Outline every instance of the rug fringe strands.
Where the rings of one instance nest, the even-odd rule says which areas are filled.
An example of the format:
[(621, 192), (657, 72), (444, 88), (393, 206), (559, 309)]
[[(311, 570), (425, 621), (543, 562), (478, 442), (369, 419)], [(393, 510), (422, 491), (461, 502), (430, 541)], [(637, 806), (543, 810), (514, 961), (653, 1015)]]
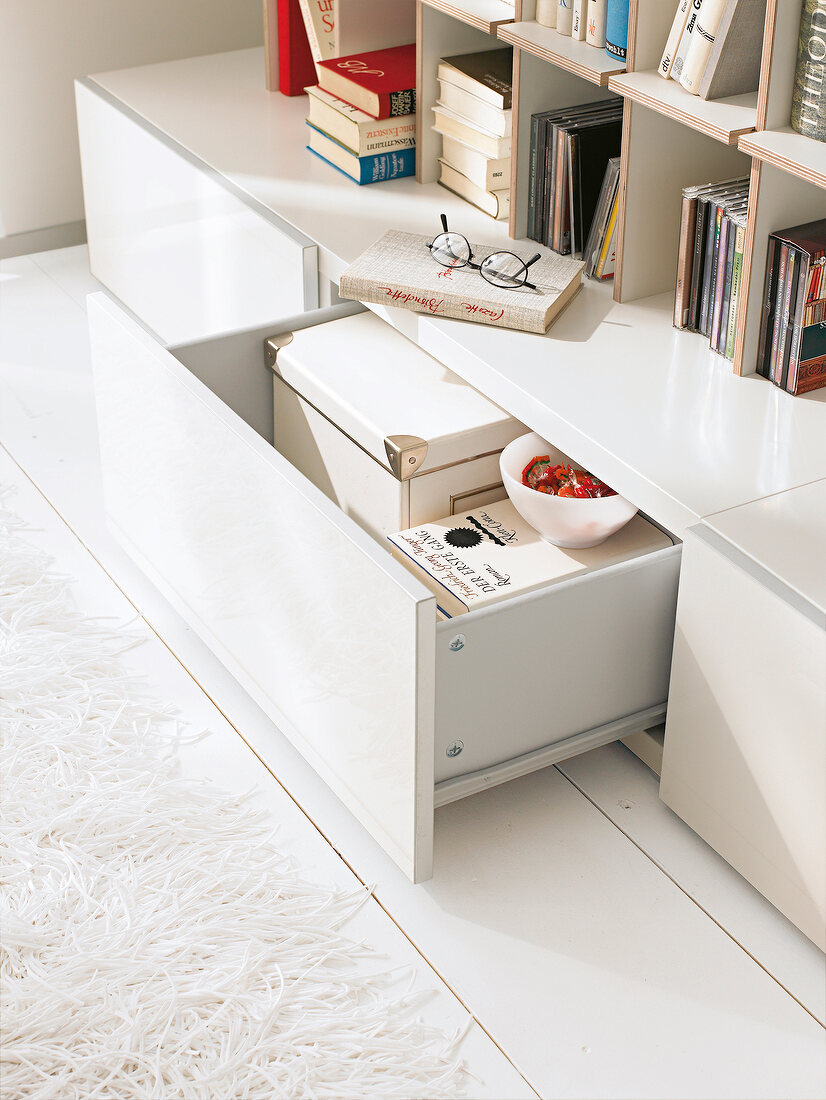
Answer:
[(207, 783), (178, 777), (175, 747), (181, 732), (173, 709), (155, 704), (140, 681), (126, 673), (120, 658), (136, 639), (78, 613), (68, 578), (51, 572), (51, 560), (21, 537), (22, 523), (4, 509), (0, 497), (0, 709), (2, 784), (2, 838), (0, 842), (0, 969), (3, 1031), (0, 1095), (6, 1100), (80, 1100), (338, 1098), (453, 1097), (462, 1094), (466, 1077), (457, 1051), (462, 1034), (449, 1038), (417, 1019), (421, 996), (400, 991), (399, 971), (377, 971), (379, 956), (340, 931), (369, 895), (366, 891), (345, 894), (306, 882), (275, 843), (267, 817)]

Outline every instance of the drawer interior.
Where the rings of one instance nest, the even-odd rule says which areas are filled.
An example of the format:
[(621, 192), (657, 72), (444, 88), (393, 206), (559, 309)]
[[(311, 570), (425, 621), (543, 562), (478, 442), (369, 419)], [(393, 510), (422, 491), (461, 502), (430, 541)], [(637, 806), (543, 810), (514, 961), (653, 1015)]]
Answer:
[[(330, 318), (330, 311), (277, 320), (265, 328), (166, 349), (104, 294), (90, 298), (89, 312), (105, 493), (110, 524), (129, 552), (353, 813), (414, 881), (430, 876), (434, 805), (524, 773), (658, 720), (665, 708), (680, 547), (673, 547), (437, 624), (435, 596), (273, 448), (258, 408), (272, 409), (272, 376), (264, 362), (266, 336)], [(548, 664), (574, 670), (549, 699)], [(454, 741), (463, 741), (462, 753), (447, 752)]]

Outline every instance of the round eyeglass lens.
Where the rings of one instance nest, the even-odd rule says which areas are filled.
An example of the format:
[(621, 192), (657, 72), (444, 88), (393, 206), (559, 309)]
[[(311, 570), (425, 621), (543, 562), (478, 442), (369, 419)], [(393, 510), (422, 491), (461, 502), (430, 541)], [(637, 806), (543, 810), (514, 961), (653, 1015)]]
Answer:
[(525, 282), (527, 271), (524, 263), (520, 258), (509, 252), (498, 252), (490, 255), (483, 260), (480, 267), (480, 272), (485, 279), (493, 285), (505, 288), (515, 288), (520, 286)]
[(452, 232), (438, 234), (431, 246), (431, 254), (436, 261), (446, 267), (458, 267), (466, 265), (469, 261), (471, 256), (471, 250), (468, 241), (460, 234)]

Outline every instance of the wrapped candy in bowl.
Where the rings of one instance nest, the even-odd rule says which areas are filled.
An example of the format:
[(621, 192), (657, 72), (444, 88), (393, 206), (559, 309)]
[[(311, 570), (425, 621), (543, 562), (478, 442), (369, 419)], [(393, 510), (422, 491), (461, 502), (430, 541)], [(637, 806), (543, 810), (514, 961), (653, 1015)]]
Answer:
[(637, 511), (636, 507), (595, 476), (584, 469), (534, 432), (514, 440), (501, 452), (500, 467), (504, 485), (511, 502), (520, 514), (546, 541), (564, 548), (585, 548), (598, 545), (630, 521)]

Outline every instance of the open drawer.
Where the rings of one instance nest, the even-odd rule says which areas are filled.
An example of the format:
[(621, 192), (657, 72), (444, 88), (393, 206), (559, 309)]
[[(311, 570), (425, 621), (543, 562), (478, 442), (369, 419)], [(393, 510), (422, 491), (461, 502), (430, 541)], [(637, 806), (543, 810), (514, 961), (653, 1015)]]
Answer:
[(674, 546), (445, 622), (437, 622), (434, 596), (250, 427), (232, 381), (265, 370), (264, 337), (331, 318), (330, 311), (302, 315), (291, 322), (167, 349), (102, 293), (88, 299), (105, 493), (110, 522), (129, 552), (370, 833), (415, 882), (431, 874), (434, 806), (555, 762), (659, 721), (664, 713), (673, 637), (680, 549)]

